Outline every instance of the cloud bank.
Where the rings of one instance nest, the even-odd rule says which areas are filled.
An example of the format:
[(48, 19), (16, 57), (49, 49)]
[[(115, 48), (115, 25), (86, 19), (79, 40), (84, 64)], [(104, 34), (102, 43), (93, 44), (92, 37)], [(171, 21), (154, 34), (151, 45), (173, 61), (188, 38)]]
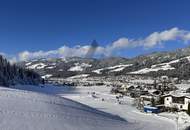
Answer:
[[(190, 42), (190, 31), (184, 30), (182, 30), (176, 27), (175, 27), (168, 30), (166, 30), (159, 32), (154, 32), (147, 36), (148, 37), (137, 39), (130, 39), (126, 37), (121, 38), (108, 45), (104, 47), (103, 46), (99, 46), (97, 47), (94, 55), (97, 56), (110, 56), (114, 53), (125, 49), (132, 48), (141, 47), (145, 49), (150, 49), (157, 46), (162, 46), (169, 41), (178, 41), (183, 43), (186, 44)], [(55, 50), (45, 51), (40, 51), (32, 52), (26, 51), (20, 52), (16, 57), (10, 58), (16, 61), (24, 61), (32, 59), (41, 58), (48, 58), (57, 57), (61, 58), (68, 57), (72, 57), (76, 56), (81, 57), (85, 57), (85, 56), (88, 52), (90, 48), (90, 45), (87, 45), (83, 46), (75, 46), (73, 47), (63, 46)]]

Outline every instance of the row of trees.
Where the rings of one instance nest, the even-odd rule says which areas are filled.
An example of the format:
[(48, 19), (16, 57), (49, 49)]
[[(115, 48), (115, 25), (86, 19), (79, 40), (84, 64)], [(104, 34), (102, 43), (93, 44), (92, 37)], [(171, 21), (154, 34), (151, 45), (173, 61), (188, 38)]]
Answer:
[(0, 56), (0, 85), (4, 86), (8, 86), (16, 84), (37, 84), (41, 82), (41, 77), (36, 73), (30, 70), (24, 69), (15, 65), (16, 64), (11, 65), (5, 58), (2, 57), (4, 56)]

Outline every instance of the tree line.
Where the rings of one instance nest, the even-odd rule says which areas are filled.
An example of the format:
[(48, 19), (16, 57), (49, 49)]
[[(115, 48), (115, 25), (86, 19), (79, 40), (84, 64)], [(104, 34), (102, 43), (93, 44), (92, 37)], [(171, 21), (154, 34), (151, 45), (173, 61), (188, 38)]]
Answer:
[(9, 64), (11, 63), (7, 61), (4, 57), (0, 55), (0, 85), (3, 86), (7, 86), (7, 87), (11, 85), (20, 84), (38, 84), (42, 81), (40, 76), (37, 73), (30, 70), (26, 69), (20, 67), (15, 64)]

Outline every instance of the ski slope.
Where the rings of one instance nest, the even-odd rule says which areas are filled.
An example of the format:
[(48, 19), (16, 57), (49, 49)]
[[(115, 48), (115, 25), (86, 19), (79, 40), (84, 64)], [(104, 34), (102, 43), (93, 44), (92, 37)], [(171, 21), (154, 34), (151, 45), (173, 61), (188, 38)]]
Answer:
[(36, 93), (34, 92), (15, 89), (12, 89), (0, 87), (0, 128), (3, 130), (127, 130), (125, 129), (131, 130), (134, 128), (133, 125), (118, 117), (107, 113), (105, 113), (73, 101), (60, 97), (47, 95), (47, 94)]
[[(132, 125), (132, 129), (133, 130), (175, 130), (177, 129), (175, 121), (158, 115), (151, 114), (147, 114), (140, 112), (132, 105), (133, 103), (133, 99), (128, 97), (124, 97), (121, 101), (122, 105), (118, 104), (117, 99), (116, 101), (115, 95), (110, 94), (110, 87), (100, 86), (86, 87), (82, 87), (84, 86), (73, 88), (75, 87), (58, 87), (49, 85), (43, 88), (31, 86), (27, 86), (27, 90), (36, 91), (59, 96), (60, 97), (64, 97), (68, 99), (72, 99), (73, 100), (92, 107), (98, 110), (113, 114), (123, 118), (123, 119), (127, 120), (128, 124)], [(21, 89), (25, 89), (26, 87), (21, 86), (17, 86), (17, 88)], [(122, 129), (122, 125), (121, 127), (117, 128), (116, 127), (109, 130), (115, 129), (116, 130)], [(127, 126), (124, 130), (130, 130), (131, 126)], [(91, 96), (93, 92), (96, 92), (95, 96)], [(105, 128), (100, 128), (101, 130), (105, 130)], [(104, 101), (101, 100), (104, 99)]]

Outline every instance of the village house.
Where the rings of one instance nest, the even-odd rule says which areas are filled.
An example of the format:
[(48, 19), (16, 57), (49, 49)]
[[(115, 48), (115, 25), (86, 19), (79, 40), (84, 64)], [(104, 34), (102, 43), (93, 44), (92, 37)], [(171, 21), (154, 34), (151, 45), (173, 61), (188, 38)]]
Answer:
[(168, 108), (177, 108), (179, 110), (188, 110), (188, 105), (190, 102), (190, 96), (181, 96), (169, 95), (165, 95), (164, 98), (164, 106)]

